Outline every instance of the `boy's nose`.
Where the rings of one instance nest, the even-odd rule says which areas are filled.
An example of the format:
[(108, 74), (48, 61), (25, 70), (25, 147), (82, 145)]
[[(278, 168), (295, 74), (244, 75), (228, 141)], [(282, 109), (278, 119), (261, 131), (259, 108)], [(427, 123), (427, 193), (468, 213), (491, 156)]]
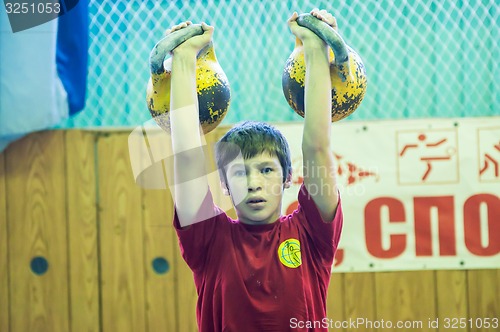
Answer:
[(260, 181), (259, 175), (255, 175), (249, 174), (247, 177), (247, 183), (248, 191), (250, 192), (260, 190), (262, 189)]

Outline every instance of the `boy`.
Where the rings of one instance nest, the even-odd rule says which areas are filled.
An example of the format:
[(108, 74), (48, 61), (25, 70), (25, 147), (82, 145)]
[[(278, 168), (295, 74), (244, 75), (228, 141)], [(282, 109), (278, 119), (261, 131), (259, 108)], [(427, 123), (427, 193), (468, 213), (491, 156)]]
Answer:
[[(204, 34), (189, 39), (174, 50), (172, 56), (171, 105), (170, 121), (174, 157), (175, 209), (174, 225), (178, 234), (182, 255), (193, 272), (198, 295), (197, 318), (200, 331), (267, 331), (310, 330), (326, 330), (326, 297), (334, 255), (340, 236), (342, 224), (342, 213), (334, 173), (334, 165), (330, 144), (331, 85), (329, 72), (328, 49), (325, 43), (309, 30), (299, 26), (296, 22), (298, 14), (294, 13), (288, 22), (291, 31), (302, 41), (306, 59), (305, 106), (306, 110), (302, 148), (304, 164), (304, 181), (298, 196), (299, 206), (291, 215), (281, 216), (282, 193), (291, 183), (291, 165), (288, 144), (280, 132), (268, 125), (256, 122), (246, 122), (231, 129), (218, 143), (216, 151), (223, 190), (231, 197), (239, 219), (232, 220), (214, 204), (209, 189), (205, 169), (201, 135), (199, 130), (195, 76), (195, 61), (197, 52), (211, 40), (213, 28), (203, 23)], [(335, 18), (325, 11), (312, 10), (312, 14), (336, 28)], [(172, 28), (181, 29), (192, 23), (186, 22)]]

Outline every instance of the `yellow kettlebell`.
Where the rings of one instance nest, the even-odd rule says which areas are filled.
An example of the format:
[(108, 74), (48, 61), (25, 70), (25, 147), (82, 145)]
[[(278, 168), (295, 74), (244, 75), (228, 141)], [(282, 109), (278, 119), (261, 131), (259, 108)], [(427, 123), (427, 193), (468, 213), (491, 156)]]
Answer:
[[(171, 67), (172, 58), (165, 59), (173, 49), (191, 37), (203, 34), (203, 29), (200, 24), (194, 24), (180, 30), (175, 31), (167, 35), (156, 44), (152, 50), (149, 57), (151, 76), (147, 85), (146, 95), (148, 108), (151, 115), (160, 127), (170, 132), (170, 123), (169, 119), (170, 105)], [(225, 116), (229, 108), (230, 100), (230, 88), (228, 80), (216, 57), (213, 42), (210, 43), (198, 52), (196, 63), (196, 78), (200, 123), (204, 133), (208, 133), (217, 127)]]
[[(332, 111), (331, 116), (332, 122), (338, 121), (353, 113), (360, 104), (366, 92), (367, 80), (365, 67), (359, 55), (347, 45), (339, 34), (331, 26), (310, 14), (301, 14), (297, 19), (298, 25), (308, 28), (317, 35), (330, 46), (330, 73), (332, 89)], [(284, 69), (282, 77), (282, 84), (284, 96), (292, 109), (303, 118), (305, 113), (304, 105), (305, 63), (303, 47), (297, 38), (295, 48), (286, 63)]]

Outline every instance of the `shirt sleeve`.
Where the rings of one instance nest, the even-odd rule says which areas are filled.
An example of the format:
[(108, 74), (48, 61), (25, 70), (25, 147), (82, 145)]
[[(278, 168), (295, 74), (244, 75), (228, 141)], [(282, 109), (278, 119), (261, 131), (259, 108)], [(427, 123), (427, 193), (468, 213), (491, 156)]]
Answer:
[(186, 227), (181, 228), (176, 209), (174, 212), (173, 224), (178, 237), (181, 254), (184, 259), (193, 272), (196, 272), (203, 268), (207, 257), (210, 245), (214, 240), (216, 236), (216, 228), (228, 219), (227, 215), (213, 203), (211, 192), (209, 190), (203, 201), (197, 216), (196, 220), (202, 220)]
[(303, 184), (299, 190), (298, 199), (299, 204), (298, 209), (298, 213), (302, 213), (305, 219), (302, 226), (305, 230), (307, 235), (311, 240), (311, 242), (316, 250), (318, 256), (322, 259), (323, 264), (331, 266), (333, 262), (335, 252), (339, 244), (343, 223), (343, 216), (340, 196), (333, 220), (324, 221), (315, 203)]

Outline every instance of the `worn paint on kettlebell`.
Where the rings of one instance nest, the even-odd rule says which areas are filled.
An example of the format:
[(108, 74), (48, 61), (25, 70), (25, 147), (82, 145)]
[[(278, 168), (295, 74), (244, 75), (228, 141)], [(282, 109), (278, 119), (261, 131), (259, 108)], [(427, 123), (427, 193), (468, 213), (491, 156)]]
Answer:
[[(332, 105), (331, 116), (332, 122), (341, 120), (354, 112), (363, 100), (367, 85), (366, 71), (362, 61), (358, 54), (351, 48), (347, 46), (338, 34), (334, 32), (333, 36), (334, 44), (329, 43), (328, 45), (337, 47), (337, 53), (334, 53), (330, 46), (329, 51), (330, 74), (332, 89)], [(305, 114), (304, 96), (306, 67), (302, 43), (296, 39), (296, 44), (294, 49), (290, 56), (286, 61), (282, 77), (282, 85), (285, 98), (292, 109), (303, 118)], [(335, 54), (347, 54), (347, 61), (341, 62), (335, 60)], [(329, 40), (332, 40), (330, 35)]]
[[(230, 100), (230, 87), (226, 76), (218, 62), (215, 53), (212, 42), (197, 54), (196, 67), (196, 80), (199, 110), (199, 119), (204, 133), (208, 133), (218, 126), (225, 116), (229, 108)], [(164, 63), (165, 72), (158, 75), (152, 73), (147, 89), (147, 103), (150, 113), (160, 127), (166, 130), (170, 130), (169, 116), (170, 106), (171, 66), (171, 58)]]

